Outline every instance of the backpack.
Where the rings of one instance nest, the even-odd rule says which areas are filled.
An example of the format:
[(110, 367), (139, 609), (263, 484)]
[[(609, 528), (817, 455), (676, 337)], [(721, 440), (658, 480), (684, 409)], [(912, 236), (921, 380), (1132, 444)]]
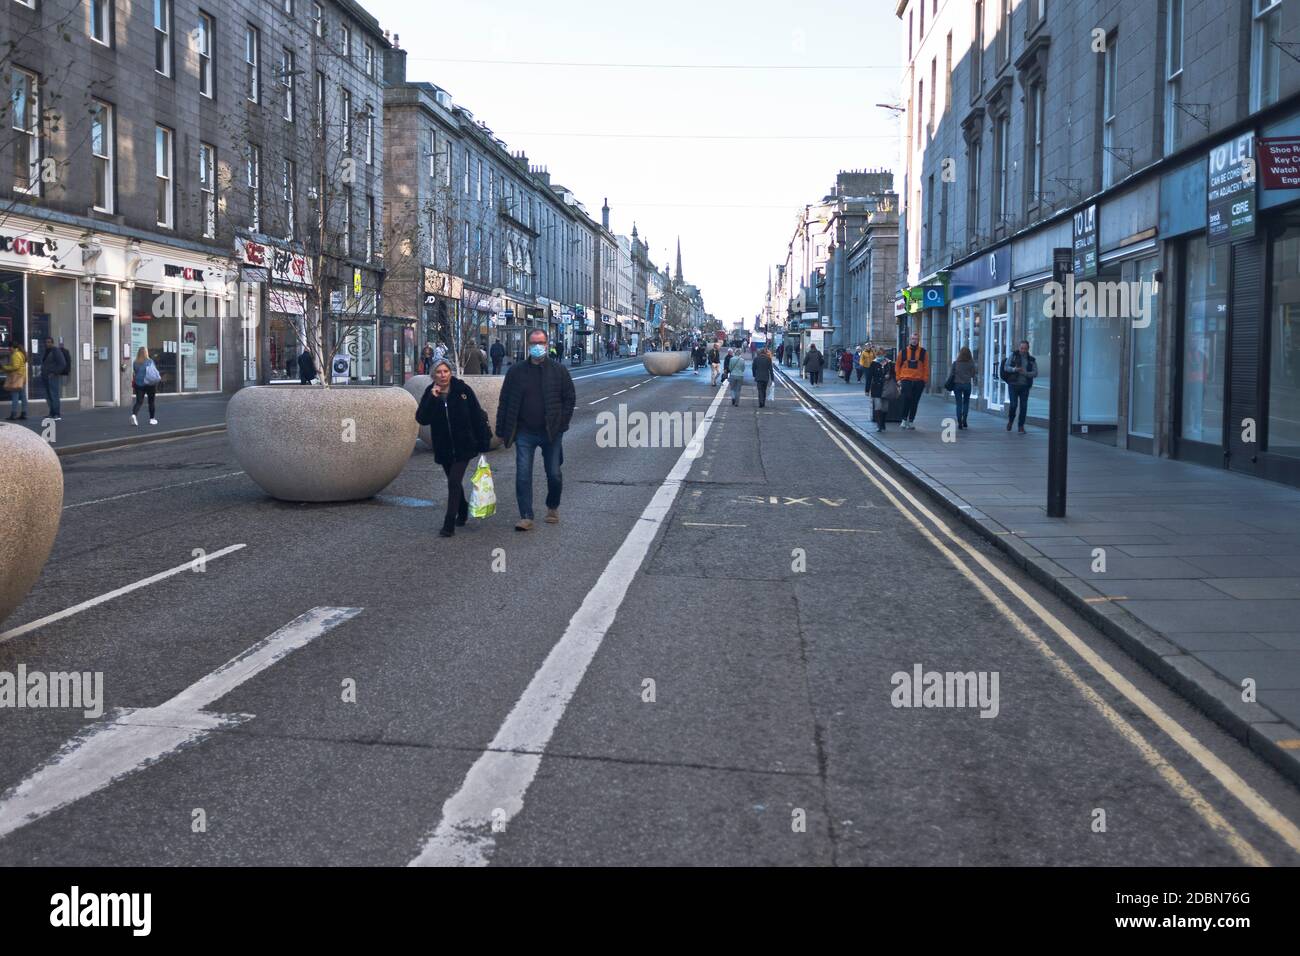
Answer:
[(70, 376), (73, 366), (71, 356), (67, 349), (60, 344), (59, 350), (62, 354), (66, 363), (65, 376)]
[(1018, 374), (1019, 368), (1011, 365), (1012, 356), (1007, 356), (1001, 365), (999, 375), (1002, 380), (1008, 384), (1014, 385), (1018, 380)]
[(152, 360), (149, 360), (144, 369), (144, 382), (145, 386), (155, 386), (161, 382), (161, 374)]

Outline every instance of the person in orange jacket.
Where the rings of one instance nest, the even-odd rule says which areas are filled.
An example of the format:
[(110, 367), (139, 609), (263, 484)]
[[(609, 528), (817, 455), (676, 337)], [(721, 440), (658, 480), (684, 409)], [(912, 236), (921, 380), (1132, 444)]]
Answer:
[(929, 359), (927, 351), (919, 345), (919, 334), (913, 333), (910, 338), (909, 346), (901, 351), (896, 360), (896, 376), (900, 386), (903, 403), (901, 429), (915, 429), (914, 421), (922, 394), (929, 380)]

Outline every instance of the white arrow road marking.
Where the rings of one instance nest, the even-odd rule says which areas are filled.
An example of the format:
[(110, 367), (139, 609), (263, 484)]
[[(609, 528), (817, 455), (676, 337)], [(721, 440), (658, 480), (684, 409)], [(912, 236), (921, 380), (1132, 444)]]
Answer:
[(524, 797), (535, 776), (547, 744), (601, 644), (634, 578), (700, 452), (726, 390), (720, 388), (699, 428), (619, 548), (483, 754), (470, 769), (460, 789), (443, 804), (441, 821), (410, 866), (485, 865), (494, 846), (493, 825), (503, 826), (522, 809)]
[[(129, 593), (186, 571), (192, 570), (195, 562), (191, 560), (173, 568), (91, 599), (64, 610), (25, 624), (0, 634), (0, 643), (31, 632), (56, 621), (61, 620)], [(203, 562), (209, 562), (245, 548), (246, 544), (236, 544), (203, 556)]]
[(251, 714), (211, 714), (202, 711), (243, 683), (316, 638), (361, 613), (361, 608), (318, 607), (304, 614), (155, 708), (115, 710), (111, 719), (98, 723), (63, 746), (48, 762), (0, 798), (0, 838), (48, 814), (77, 801), (215, 731), (251, 719)]

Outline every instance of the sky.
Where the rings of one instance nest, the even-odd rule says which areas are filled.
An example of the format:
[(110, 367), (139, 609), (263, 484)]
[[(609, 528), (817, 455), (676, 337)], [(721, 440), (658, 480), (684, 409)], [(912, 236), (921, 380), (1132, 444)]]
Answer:
[(605, 0), (477, 0), (459, 3), (361, 0), (408, 53), (408, 80), (435, 82), (516, 151), (521, 149), (578, 197), (596, 220), (607, 196), (614, 233), (630, 235), (634, 221), (657, 266), (673, 265), (679, 235), (686, 279), (702, 288), (706, 308), (728, 327), (743, 318), (749, 326), (762, 307), (768, 269), (783, 260), (799, 208), (828, 194), (839, 169), (897, 168), (900, 120), (876, 103), (899, 103), (901, 54), (894, 0), (665, 0), (653, 5)]

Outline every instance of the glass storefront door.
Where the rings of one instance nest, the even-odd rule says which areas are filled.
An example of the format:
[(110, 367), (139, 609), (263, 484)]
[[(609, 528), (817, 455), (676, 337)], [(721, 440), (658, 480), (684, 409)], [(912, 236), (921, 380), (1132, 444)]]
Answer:
[(1136, 288), (1147, 311), (1140, 317), (1134, 314), (1131, 324), (1131, 348), (1129, 377), (1128, 428), (1130, 434), (1153, 439), (1155, 418), (1157, 375), (1157, 336), (1160, 312), (1159, 299), (1155, 278), (1159, 262), (1158, 257), (1152, 256), (1125, 264), (1125, 279), (1131, 283), (1137, 282)]
[(1007, 384), (1003, 381), (1000, 374), (1001, 364), (1008, 356), (1011, 350), (1010, 339), (1010, 316), (1008, 304), (1009, 298), (1004, 296), (993, 299), (987, 304), (990, 310), (988, 346), (984, 361), (984, 372), (985, 394), (990, 410), (1000, 410), (1007, 402), (1009, 397)]
[(1185, 440), (1210, 445), (1221, 450), (1223, 440), (1224, 394), (1228, 324), (1229, 246), (1225, 244), (1210, 248), (1203, 235), (1188, 241), (1185, 246), (1184, 295), (1182, 318), (1180, 437)]
[[(1116, 426), (1118, 422), (1118, 403), (1126, 317), (1112, 314), (1104, 296), (1096, 294), (1090, 308), (1086, 298), (1076, 301), (1074, 323), (1074, 355), (1073, 382), (1074, 404), (1073, 423), (1091, 426)], [(1117, 266), (1098, 272), (1095, 284), (1120, 281), (1121, 272)]]

